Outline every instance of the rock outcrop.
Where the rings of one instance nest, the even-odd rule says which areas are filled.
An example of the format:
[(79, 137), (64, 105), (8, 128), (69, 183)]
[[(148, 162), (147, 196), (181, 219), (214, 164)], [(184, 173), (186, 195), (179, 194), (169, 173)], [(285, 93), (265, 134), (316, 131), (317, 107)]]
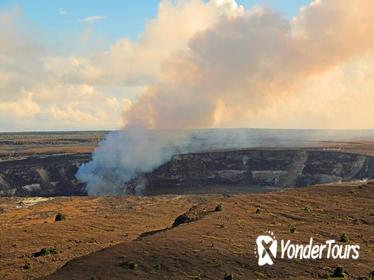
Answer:
[(0, 162), (0, 196), (60, 196), (87, 195), (84, 184), (81, 183), (74, 177), (80, 165), (90, 159), (90, 154), (74, 154), (72, 155), (60, 155), (46, 156), (30, 157), (25, 159)]
[[(295, 187), (359, 179), (369, 179), (374, 178), (374, 157), (366, 155), (318, 149), (245, 149), (241, 150), (219, 151), (177, 155), (170, 161), (148, 174), (141, 174), (128, 184), (127, 192), (132, 195), (141, 193), (145, 195), (199, 193), (242, 193), (272, 190), (284, 187)], [(61, 196), (86, 195), (85, 185), (76, 180), (75, 175), (80, 165), (90, 160), (92, 155), (85, 153), (80, 154), (71, 154), (30, 157), (11, 161), (0, 161), (0, 196)], [(141, 191), (137, 189), (140, 185)]]
[(331, 151), (298, 149), (294, 150), (272, 149), (247, 149), (249, 150), (221, 151), (179, 155), (150, 174), (144, 174), (148, 185), (145, 189), (145, 194), (178, 193), (233, 192), (250, 192), (261, 191), (284, 187), (295, 187), (361, 179), (369, 179), (374, 178), (374, 157), (350, 153)]

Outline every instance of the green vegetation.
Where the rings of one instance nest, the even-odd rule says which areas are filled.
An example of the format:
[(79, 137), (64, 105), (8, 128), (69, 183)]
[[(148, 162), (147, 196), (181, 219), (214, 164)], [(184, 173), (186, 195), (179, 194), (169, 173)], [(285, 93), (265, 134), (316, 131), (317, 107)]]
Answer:
[(336, 268), (333, 273), (333, 274), (330, 275), (329, 279), (348, 279), (349, 274), (346, 272), (343, 271), (345, 270), (341, 267), (336, 267)]
[(224, 211), (223, 210), (223, 206), (221, 203), (219, 204), (215, 207), (215, 211), (218, 212)]
[(294, 226), (290, 228), (290, 233), (295, 233), (296, 231), (296, 226), (295, 228)]
[(59, 213), (55, 216), (55, 220), (56, 222), (65, 220), (66, 218), (64, 214), (60, 213)]
[(124, 261), (120, 263), (120, 266), (131, 270), (135, 270), (138, 269), (138, 264), (132, 261)]
[(153, 268), (158, 271), (160, 271), (162, 269), (162, 265), (160, 263), (156, 263), (158, 264), (153, 265)]
[(260, 271), (256, 271), (254, 272), (257, 277), (259, 278), (263, 278), (263, 279), (267, 278), (265, 273)]
[(27, 263), (21, 267), (25, 270), (28, 270), (32, 268), (32, 265), (28, 263)]
[(260, 214), (261, 213), (261, 209), (259, 208), (256, 209), (256, 214)]
[(228, 273), (230, 274), (226, 273), (224, 279), (225, 280), (234, 280), (234, 277), (232, 273)]
[(346, 233), (342, 233), (339, 240), (340, 242), (344, 242), (345, 243), (349, 241), (348, 235)]
[(37, 257), (50, 255), (54, 255), (58, 253), (58, 250), (54, 247), (50, 247), (52, 248), (44, 248), (42, 249), (38, 252), (32, 253), (33, 257)]
[(307, 212), (311, 212), (312, 210), (310, 207), (306, 206), (305, 208), (304, 206), (304, 211)]

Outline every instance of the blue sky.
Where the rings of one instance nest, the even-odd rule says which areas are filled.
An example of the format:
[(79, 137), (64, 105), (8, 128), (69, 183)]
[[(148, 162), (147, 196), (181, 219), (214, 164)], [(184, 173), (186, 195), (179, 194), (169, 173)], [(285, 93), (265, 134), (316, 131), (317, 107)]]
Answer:
[[(98, 48), (105, 47), (112, 42), (124, 37), (136, 40), (142, 32), (147, 19), (155, 17), (157, 10), (159, 0), (98, 0), (94, 1), (90, 0), (66, 0), (62, 1), (52, 0), (0, 0), (0, 8), (11, 9), (20, 9), (22, 15), (42, 33), (41, 37), (50, 42), (59, 45), (65, 36), (80, 38), (82, 33), (86, 32), (89, 37), (94, 33), (95, 39), (94, 43)], [(239, 0), (236, 2), (249, 8), (255, 5), (266, 5), (280, 11), (285, 15), (290, 18), (297, 14), (300, 7), (311, 1), (308, 0)], [(67, 51), (81, 48), (85, 51), (84, 44), (80, 40), (73, 46), (66, 46), (63, 48)], [(100, 20), (88, 22), (82, 21), (84, 18), (97, 16), (104, 17)], [(94, 51), (92, 48), (92, 41), (89, 41), (90, 49)]]

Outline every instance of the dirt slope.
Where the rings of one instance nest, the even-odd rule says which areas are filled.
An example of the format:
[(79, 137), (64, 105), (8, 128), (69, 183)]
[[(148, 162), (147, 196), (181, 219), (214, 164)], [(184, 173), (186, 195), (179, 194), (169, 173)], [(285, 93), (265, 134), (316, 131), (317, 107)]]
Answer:
[[(192, 204), (197, 203), (201, 199), (190, 197), (174, 197), (165, 196), (156, 198), (148, 197), (141, 198), (137, 197), (102, 197), (98, 198), (90, 197), (57, 198), (39, 203), (28, 208), (15, 208), (25, 206), (36, 201), (23, 198), (0, 198), (0, 280), (31, 279), (50, 274), (69, 260), (121, 242), (133, 240), (146, 231), (161, 229), (168, 226), (175, 216), (189, 208)], [(44, 248), (56, 248), (58, 253), (54, 255), (35, 257), (32, 255)], [(60, 212), (66, 215), (66, 221), (55, 222), (55, 215)]]
[[(369, 184), (317, 186), (277, 193), (242, 195), (227, 197), (205, 197), (206, 200), (191, 203), (198, 205), (186, 214), (197, 220), (158, 232), (147, 234), (132, 241), (122, 243), (92, 254), (70, 261), (55, 273), (43, 279), (53, 280), (64, 279), (213, 279), (224, 279), (225, 273), (232, 273), (236, 279), (326, 279), (337, 266), (343, 266), (353, 280), (366, 276), (374, 267), (374, 183)], [(273, 266), (258, 267), (254, 252), (255, 238), (267, 230), (273, 231), (278, 239), (290, 239), (294, 242), (307, 244), (312, 236), (316, 242), (324, 242), (329, 239), (339, 239), (342, 233), (346, 233), (349, 238), (349, 243), (358, 243), (361, 247), (359, 260), (286, 260), (276, 259)], [(180, 200), (171, 199), (167, 206), (175, 212), (183, 213)], [(164, 225), (171, 225), (177, 214), (168, 221), (165, 214)], [(223, 211), (212, 211), (221, 202), (223, 206)], [(154, 203), (160, 206), (153, 211), (165, 211), (155, 198)]]

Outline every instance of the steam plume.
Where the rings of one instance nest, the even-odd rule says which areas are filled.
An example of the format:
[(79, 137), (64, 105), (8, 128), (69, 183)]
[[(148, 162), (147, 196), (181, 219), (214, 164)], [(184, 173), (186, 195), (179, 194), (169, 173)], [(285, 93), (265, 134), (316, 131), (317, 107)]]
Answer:
[(307, 81), (323, 75), (336, 67), (360, 58), (373, 55), (374, 45), (374, 12), (371, 0), (350, 1), (330, 0), (317, 0), (300, 10), (299, 15), (290, 21), (278, 13), (265, 8), (245, 10), (233, 1), (212, 1), (207, 4), (197, 1), (190, 1), (191, 4), (225, 6), (226, 12), (220, 12), (218, 18), (204, 29), (197, 32), (188, 40), (187, 46), (171, 54), (163, 61), (159, 80), (148, 86), (146, 90), (125, 113), (125, 127), (122, 132), (109, 135), (100, 145), (93, 156), (93, 161), (82, 167), (78, 173), (78, 178), (87, 183), (89, 194), (119, 193), (123, 191), (124, 183), (133, 178), (137, 173), (150, 171), (169, 159), (177, 151), (188, 151), (188, 136), (174, 136), (166, 133), (154, 138), (148, 129), (186, 129), (205, 128), (228, 124), (239, 115), (255, 114), (265, 110), (280, 98), (291, 98), (297, 94)]

